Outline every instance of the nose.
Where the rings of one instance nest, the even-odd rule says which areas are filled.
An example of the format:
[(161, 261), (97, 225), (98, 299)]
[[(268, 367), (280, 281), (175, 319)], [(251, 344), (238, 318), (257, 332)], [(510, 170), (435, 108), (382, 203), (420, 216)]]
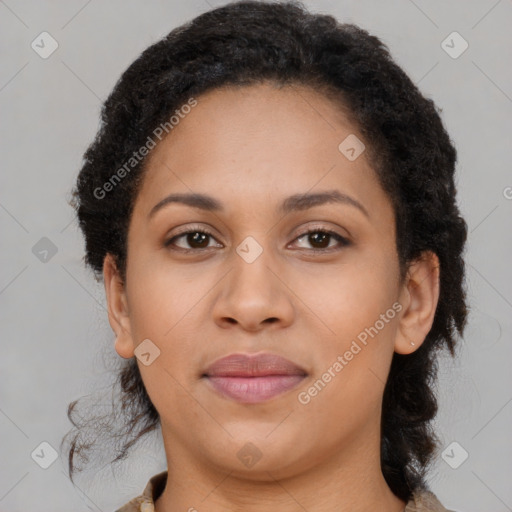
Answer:
[(250, 264), (237, 254), (233, 255), (232, 269), (222, 281), (222, 287), (213, 307), (213, 313), (216, 324), (223, 328), (236, 326), (247, 331), (256, 332), (266, 328), (280, 329), (291, 324), (295, 313), (292, 300), (292, 293), (287, 286), (285, 277), (278, 267), (268, 255), (268, 251), (264, 250), (260, 256)]

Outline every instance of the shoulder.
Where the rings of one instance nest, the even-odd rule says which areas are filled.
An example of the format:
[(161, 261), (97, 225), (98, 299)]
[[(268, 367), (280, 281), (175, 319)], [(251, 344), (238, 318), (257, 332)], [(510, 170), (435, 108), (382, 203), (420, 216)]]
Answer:
[(156, 500), (162, 493), (165, 487), (167, 479), (167, 471), (164, 471), (150, 478), (146, 485), (146, 486), (141, 495), (134, 498), (114, 512), (154, 512), (154, 503)]
[(406, 507), (405, 512), (456, 512), (447, 509), (443, 506), (434, 494), (425, 490), (416, 492), (408, 503)]
[(154, 512), (154, 504), (146, 500), (141, 496), (137, 496), (139, 497), (134, 498), (128, 503), (124, 505), (120, 508), (114, 512)]

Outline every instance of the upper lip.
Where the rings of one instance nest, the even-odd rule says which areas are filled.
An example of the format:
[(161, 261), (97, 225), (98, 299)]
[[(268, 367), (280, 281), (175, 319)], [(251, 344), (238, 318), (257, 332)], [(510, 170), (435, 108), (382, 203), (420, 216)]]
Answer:
[(278, 355), (269, 353), (249, 354), (237, 353), (218, 359), (208, 367), (203, 376), (249, 377), (257, 377), (275, 375), (307, 375), (307, 373), (302, 367), (283, 357)]

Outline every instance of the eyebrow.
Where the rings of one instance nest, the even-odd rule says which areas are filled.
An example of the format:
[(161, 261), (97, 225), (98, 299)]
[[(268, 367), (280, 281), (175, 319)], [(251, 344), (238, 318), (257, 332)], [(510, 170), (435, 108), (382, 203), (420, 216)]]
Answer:
[[(360, 210), (365, 216), (369, 218), (369, 214), (365, 207), (358, 201), (352, 197), (336, 190), (330, 190), (317, 193), (311, 193), (297, 194), (290, 196), (283, 201), (278, 211), (283, 214), (287, 214), (293, 211), (302, 211), (317, 206), (329, 203), (336, 203), (350, 205)], [(151, 210), (148, 217), (152, 217), (155, 213), (170, 204), (175, 203), (182, 204), (207, 211), (218, 212), (224, 211), (222, 204), (216, 199), (208, 195), (197, 193), (181, 193), (169, 195), (156, 204)]]

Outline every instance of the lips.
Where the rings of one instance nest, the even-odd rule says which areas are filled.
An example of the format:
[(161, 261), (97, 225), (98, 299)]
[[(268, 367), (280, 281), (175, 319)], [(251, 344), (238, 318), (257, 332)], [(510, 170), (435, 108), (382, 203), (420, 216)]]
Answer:
[(209, 366), (203, 376), (212, 387), (223, 396), (242, 403), (256, 403), (269, 400), (296, 387), (308, 374), (303, 368), (289, 360), (274, 354), (264, 353), (255, 355), (243, 354), (235, 354), (219, 359)]

